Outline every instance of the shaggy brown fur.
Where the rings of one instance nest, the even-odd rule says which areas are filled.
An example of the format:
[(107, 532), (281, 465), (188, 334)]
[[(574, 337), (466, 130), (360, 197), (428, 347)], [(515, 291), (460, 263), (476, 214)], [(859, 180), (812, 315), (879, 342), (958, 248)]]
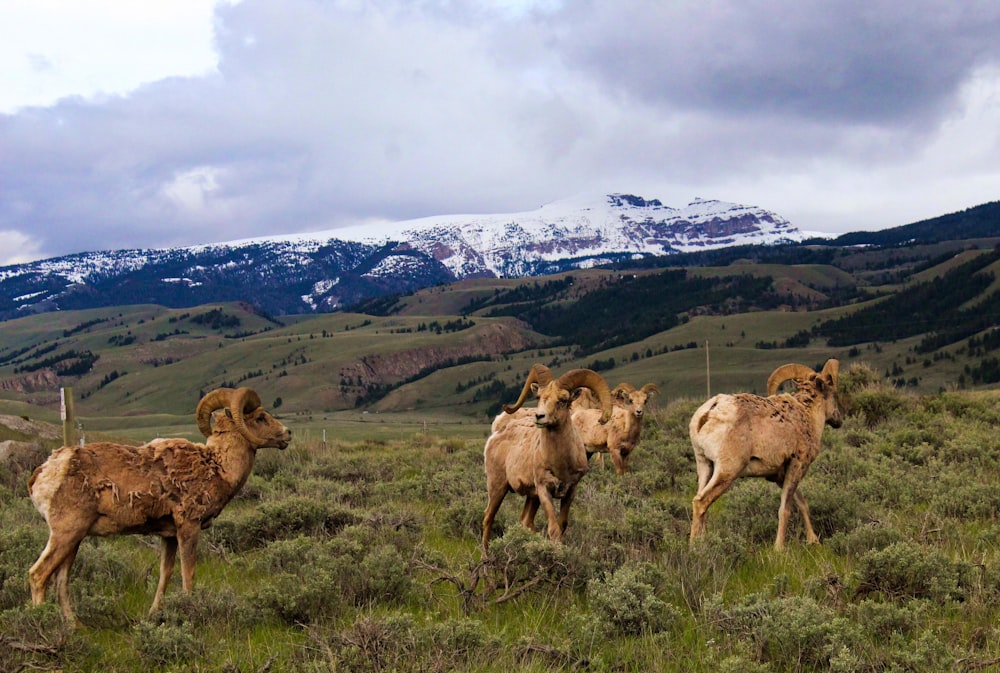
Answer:
[(56, 591), (65, 619), (75, 621), (68, 590), (68, 576), (82, 541), (87, 535), (152, 534), (163, 537), (159, 581), (151, 612), (160, 607), (179, 547), (184, 591), (192, 590), (198, 536), (241, 488), (251, 472), (257, 448), (268, 447), (284, 449), (291, 439), (291, 431), (260, 408), (260, 400), (253, 391), (243, 388), (238, 390), (220, 389), (204, 397), (197, 412), (199, 426), (207, 436), (206, 444), (196, 444), (184, 439), (157, 439), (138, 447), (104, 442), (58, 448), (33, 474), (27, 486), (33, 503), (49, 525), (49, 542), (29, 572), (33, 604), (43, 603), (51, 575), (56, 572)]
[[(583, 369), (573, 370), (554, 381), (547, 367), (537, 364), (532, 368), (517, 403), (504, 407), (504, 415), (515, 416), (530, 392), (538, 397), (538, 405), (533, 411), (531, 425), (517, 421), (512, 417), (510, 422), (497, 418), (494, 422), (494, 431), (485, 444), (484, 459), (488, 497), (482, 530), (482, 548), (486, 551), (494, 518), (507, 493), (512, 491), (526, 498), (520, 518), (521, 525), (534, 531), (534, 519), (540, 506), (545, 508), (548, 521), (548, 536), (555, 541), (560, 540), (568, 524), (568, 514), (578, 483), (589, 469), (585, 447), (570, 417), (570, 406), (576, 389), (586, 387), (592, 390), (602, 402), (605, 423), (610, 418), (612, 407), (610, 392), (604, 380), (593, 371)], [(558, 516), (553, 502), (560, 499)]]
[[(778, 551), (784, 548), (790, 500), (794, 501), (803, 517), (808, 543), (818, 543), (819, 539), (812, 526), (807, 502), (797, 487), (819, 452), (821, 435), (825, 424), (840, 428), (841, 416), (837, 399), (838, 360), (830, 359), (819, 374), (801, 365), (785, 365), (774, 372), (768, 382), (769, 396), (765, 398), (750, 394), (718, 395), (705, 402), (693, 415), (689, 429), (697, 466), (698, 490), (692, 502), (693, 516), (690, 537), (692, 541), (704, 535), (706, 510), (741, 476), (763, 477), (778, 484), (782, 489), (775, 546)], [(794, 380), (797, 389), (794, 394), (774, 395), (784, 380)]]

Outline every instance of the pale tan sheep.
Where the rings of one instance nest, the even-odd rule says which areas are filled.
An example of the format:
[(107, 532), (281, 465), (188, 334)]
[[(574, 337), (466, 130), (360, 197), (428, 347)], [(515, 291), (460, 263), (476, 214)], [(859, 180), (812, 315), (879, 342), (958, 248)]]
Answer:
[[(604, 423), (610, 418), (612, 411), (611, 395), (606, 383), (600, 375), (588, 369), (574, 369), (555, 380), (545, 365), (536, 364), (532, 367), (517, 402), (503, 407), (506, 415), (516, 414), (530, 393), (538, 397), (538, 405), (533, 411), (533, 424), (496, 419), (494, 423), (495, 430), (486, 441), (484, 456), (488, 501), (482, 524), (482, 548), (486, 552), (494, 518), (507, 493), (514, 492), (526, 498), (520, 518), (521, 525), (534, 531), (534, 518), (540, 506), (544, 507), (548, 522), (547, 532), (550, 538), (559, 542), (567, 526), (569, 510), (579, 482), (589, 469), (586, 449), (570, 416), (570, 408), (576, 389), (586, 387), (593, 391), (602, 402)], [(560, 503), (558, 516), (553, 502), (556, 498)]]
[(158, 585), (150, 613), (159, 610), (179, 548), (183, 588), (187, 593), (192, 589), (197, 545), (201, 529), (206, 528), (244, 484), (252, 470), (257, 449), (265, 447), (287, 448), (292, 433), (263, 409), (256, 393), (248, 388), (221, 388), (207, 394), (199, 403), (196, 413), (197, 425), (207, 439), (204, 445), (181, 439), (156, 439), (139, 447), (103, 442), (59, 448), (34, 472), (27, 486), (33, 503), (49, 525), (50, 533), (46, 547), (28, 572), (33, 604), (45, 601), (46, 589), (53, 572), (60, 607), (66, 619), (75, 622), (68, 589), (69, 574), (82, 540), (88, 535), (151, 534), (163, 537)]
[(641, 435), (647, 402), (651, 396), (660, 392), (655, 384), (650, 383), (637, 390), (631, 384), (621, 383), (612, 391), (613, 411), (610, 422), (603, 424), (599, 423), (602, 411), (573, 403), (572, 418), (587, 448), (588, 454), (598, 454), (599, 459), (603, 453), (609, 453), (616, 473), (620, 475), (627, 473), (629, 457), (637, 444)]
[[(692, 541), (704, 535), (706, 510), (740, 477), (764, 477), (782, 487), (775, 547), (778, 551), (784, 548), (790, 500), (794, 500), (803, 518), (808, 543), (820, 542), (810, 521), (808, 503), (797, 487), (820, 450), (821, 437), (825, 424), (837, 429), (842, 422), (837, 396), (839, 361), (830, 358), (819, 373), (804, 365), (790, 364), (778, 368), (768, 379), (768, 397), (749, 394), (717, 395), (705, 402), (693, 415), (689, 428), (697, 465), (698, 489), (692, 503), (693, 515), (690, 537)], [(794, 380), (796, 391), (792, 394), (776, 394), (781, 383)]]

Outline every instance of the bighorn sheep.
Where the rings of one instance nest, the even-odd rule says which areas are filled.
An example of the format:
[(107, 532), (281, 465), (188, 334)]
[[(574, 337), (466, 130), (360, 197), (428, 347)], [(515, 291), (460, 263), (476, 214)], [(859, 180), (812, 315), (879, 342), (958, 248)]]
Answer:
[[(488, 501), (482, 524), (482, 548), (486, 552), (494, 518), (507, 493), (512, 491), (526, 498), (520, 518), (521, 525), (534, 531), (534, 520), (540, 505), (544, 507), (548, 521), (548, 536), (559, 542), (568, 524), (568, 515), (579, 481), (589, 471), (586, 449), (569, 413), (575, 390), (582, 387), (591, 389), (601, 402), (603, 411), (602, 422), (607, 422), (612, 412), (611, 396), (607, 384), (599, 374), (587, 369), (573, 369), (555, 380), (547, 366), (536, 364), (532, 368), (515, 404), (503, 406), (505, 415), (514, 415), (531, 392), (538, 398), (531, 425), (520, 422), (506, 422), (499, 417), (494, 422), (494, 430), (485, 445), (484, 456)], [(557, 517), (553, 499), (561, 500)]]
[[(693, 516), (690, 537), (692, 541), (704, 534), (706, 510), (741, 476), (764, 477), (782, 487), (775, 549), (783, 550), (792, 498), (802, 515), (808, 544), (818, 543), (819, 539), (812, 526), (807, 502), (797, 487), (818, 454), (824, 424), (838, 429), (842, 422), (837, 396), (839, 361), (830, 358), (819, 373), (804, 365), (786, 364), (774, 371), (767, 381), (768, 397), (749, 394), (719, 394), (705, 402), (693, 415), (689, 428), (697, 466), (698, 490), (692, 502)], [(792, 379), (796, 387), (794, 394), (776, 394), (780, 384)]]
[(139, 447), (103, 442), (61, 447), (36, 469), (27, 484), (32, 501), (51, 529), (46, 547), (28, 572), (33, 604), (45, 601), (46, 587), (53, 573), (60, 607), (67, 621), (75, 622), (68, 589), (68, 576), (82, 541), (87, 535), (152, 534), (163, 537), (158, 585), (150, 612), (159, 610), (179, 547), (183, 588), (187, 592), (192, 589), (198, 536), (242, 487), (251, 472), (257, 449), (265, 447), (287, 448), (292, 432), (262, 409), (258, 395), (250, 388), (220, 388), (205, 395), (197, 406), (196, 421), (207, 442), (199, 445), (184, 439), (155, 439)]
[(613, 411), (610, 422), (603, 424), (599, 423), (601, 410), (574, 406), (572, 413), (572, 418), (580, 433), (589, 454), (606, 452), (610, 454), (616, 474), (623, 475), (628, 469), (628, 460), (640, 437), (644, 418), (646, 404), (651, 396), (659, 392), (655, 384), (650, 383), (637, 390), (631, 384), (621, 383), (612, 391)]

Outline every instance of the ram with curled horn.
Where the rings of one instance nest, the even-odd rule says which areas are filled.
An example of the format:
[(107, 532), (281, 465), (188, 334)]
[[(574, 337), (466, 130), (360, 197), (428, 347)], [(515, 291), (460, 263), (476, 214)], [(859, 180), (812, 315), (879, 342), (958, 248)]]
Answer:
[[(692, 523), (690, 537), (692, 541), (704, 535), (706, 510), (740, 477), (762, 477), (782, 487), (775, 548), (781, 551), (784, 547), (791, 502), (795, 503), (802, 516), (808, 544), (818, 543), (819, 539), (812, 526), (807, 502), (798, 487), (820, 450), (822, 432), (825, 426), (840, 427), (842, 420), (838, 398), (839, 361), (830, 358), (819, 372), (800, 364), (787, 364), (776, 369), (767, 380), (768, 397), (743, 393), (718, 395), (705, 402), (693, 415), (689, 425), (689, 430), (697, 466), (698, 490), (692, 502)], [(789, 394), (776, 394), (785, 381), (794, 381), (795, 391)]]
[(628, 471), (630, 458), (640, 439), (646, 414), (646, 407), (651, 397), (660, 391), (656, 384), (648, 383), (637, 389), (631, 384), (624, 382), (612, 389), (613, 411), (610, 422), (600, 423), (600, 411), (590, 407), (593, 403), (588, 394), (582, 394), (573, 405), (572, 418), (587, 448), (588, 454), (596, 454), (595, 462), (603, 466), (603, 453), (609, 453), (616, 475), (622, 475)]
[[(492, 432), (485, 445), (484, 456), (488, 502), (482, 524), (482, 548), (486, 551), (495, 516), (507, 493), (513, 492), (526, 498), (519, 520), (524, 527), (534, 531), (534, 520), (540, 506), (545, 510), (548, 523), (547, 531), (550, 538), (559, 542), (567, 528), (569, 511), (579, 482), (589, 469), (586, 448), (571, 418), (571, 405), (578, 390), (583, 387), (591, 390), (601, 404), (601, 422), (606, 423), (612, 416), (611, 393), (604, 379), (594, 371), (587, 369), (570, 370), (556, 380), (546, 366), (537, 363), (531, 369), (517, 401), (513, 404), (503, 406), (503, 412), (494, 420)], [(539, 399), (535, 409), (517, 414), (531, 394)], [(561, 501), (557, 514), (554, 500)]]
[(257, 449), (268, 447), (285, 449), (291, 440), (291, 432), (262, 408), (259, 396), (250, 388), (220, 388), (203, 396), (196, 409), (196, 423), (206, 438), (204, 445), (177, 438), (157, 438), (139, 447), (105, 442), (58, 448), (33, 474), (28, 485), (31, 501), (47, 522), (50, 531), (47, 545), (28, 572), (33, 604), (45, 601), (46, 589), (53, 574), (60, 607), (67, 621), (75, 622), (68, 589), (69, 574), (83, 539), (88, 536), (107, 536), (123, 534), (153, 534), (163, 538), (158, 584), (150, 613), (160, 608), (179, 550), (183, 590), (192, 591), (198, 537), (243, 486), (252, 469)]

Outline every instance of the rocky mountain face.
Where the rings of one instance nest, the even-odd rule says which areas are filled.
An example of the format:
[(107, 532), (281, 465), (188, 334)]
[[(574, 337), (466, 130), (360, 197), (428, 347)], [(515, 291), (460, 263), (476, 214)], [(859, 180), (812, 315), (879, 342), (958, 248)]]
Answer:
[(0, 268), (0, 320), (33, 313), (141, 303), (180, 307), (227, 301), (246, 301), (269, 315), (335, 311), (366, 299), (474, 277), (525, 277), (681, 252), (740, 245), (797, 242), (805, 237), (783, 217), (760, 208), (700, 199), (684, 208), (670, 208), (659, 201), (626, 194), (613, 194), (595, 198), (578, 198), (553, 203), (526, 213), (440, 216), (370, 227), (354, 227), (297, 235), (270, 237), (165, 250), (125, 250), (85, 253)]

